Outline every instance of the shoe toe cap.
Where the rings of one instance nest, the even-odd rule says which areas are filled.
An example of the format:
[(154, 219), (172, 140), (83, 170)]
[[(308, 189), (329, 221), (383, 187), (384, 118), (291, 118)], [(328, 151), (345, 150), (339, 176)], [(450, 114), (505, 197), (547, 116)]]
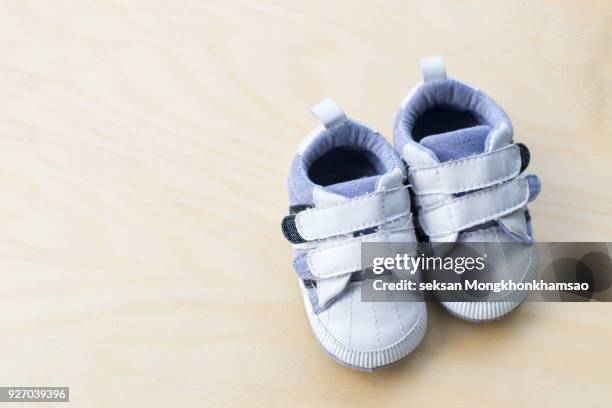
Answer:
[(418, 345), (424, 334), (426, 323), (426, 310), (425, 305), (422, 301), (406, 302), (361, 302), (360, 284), (353, 284), (346, 293), (326, 310), (317, 315), (311, 315), (311, 323), (323, 348), (331, 355), (342, 363), (356, 368), (371, 369), (390, 364), (404, 357)]

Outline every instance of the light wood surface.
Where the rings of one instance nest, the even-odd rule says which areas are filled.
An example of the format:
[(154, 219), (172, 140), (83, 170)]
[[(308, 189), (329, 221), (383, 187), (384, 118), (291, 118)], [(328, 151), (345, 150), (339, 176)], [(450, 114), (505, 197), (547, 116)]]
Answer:
[(333, 96), (350, 115), (376, 127), (390, 139), (392, 119), (403, 96), (418, 79), (418, 57), (443, 53), (450, 74), (480, 87), (497, 100), (513, 118), (517, 139), (532, 149), (532, 168), (543, 180), (543, 193), (531, 207), (539, 240), (612, 240), (612, 4), (608, 1), (373, 1), (361, 2), (217, 1), (1, 1), (0, 34), (0, 385), (70, 385), (72, 407), (345, 406), (609, 406), (612, 395), (612, 307), (608, 304), (527, 304), (505, 321), (475, 326), (450, 317), (435, 304), (429, 304), (430, 324), (425, 340), (413, 356), (398, 365), (370, 375), (340, 367), (320, 351), (308, 325), (291, 264), (291, 252), (278, 227), (287, 205), (285, 181), (291, 158), (303, 136), (316, 124), (308, 109), (325, 95)]

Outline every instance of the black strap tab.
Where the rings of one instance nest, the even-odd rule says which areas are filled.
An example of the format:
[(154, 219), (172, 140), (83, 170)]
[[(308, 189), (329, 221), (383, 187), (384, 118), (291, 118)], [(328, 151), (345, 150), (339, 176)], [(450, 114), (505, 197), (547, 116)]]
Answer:
[(531, 156), (529, 150), (525, 144), (521, 143), (517, 143), (516, 145), (518, 146), (520, 150), (521, 166), (520, 172), (522, 172), (526, 169), (529, 164)]
[(307, 242), (299, 233), (296, 226), (295, 221), (296, 214), (292, 214), (284, 217), (281, 225), (283, 234), (287, 240), (293, 244), (299, 244)]
[(297, 229), (295, 221), (296, 214), (307, 209), (312, 208), (312, 205), (294, 205), (289, 207), (290, 214), (284, 217), (282, 221), (281, 226), (283, 234), (287, 240), (293, 244), (300, 244), (308, 241), (302, 237)]

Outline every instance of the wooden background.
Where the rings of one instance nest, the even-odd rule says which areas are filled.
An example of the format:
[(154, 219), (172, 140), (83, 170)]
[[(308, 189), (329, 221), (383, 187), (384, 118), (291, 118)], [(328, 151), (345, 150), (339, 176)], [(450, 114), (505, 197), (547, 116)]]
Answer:
[(533, 156), (531, 167), (543, 180), (543, 194), (531, 207), (539, 240), (612, 240), (612, 3), (608, 1), (309, 1), (16, 1), (4, 0), (0, 5), (0, 385), (70, 385), (72, 407), (348, 406), (609, 406), (612, 395), (612, 307), (607, 304), (527, 304), (505, 321), (475, 326), (447, 316), (437, 304), (429, 304), (430, 324), (425, 340), (413, 356), (396, 366), (373, 374), (352, 371), (336, 364), (319, 350), (305, 317), (287, 245), (278, 225), (287, 208), (285, 181), (291, 158), (303, 136), (316, 124), (308, 108), (330, 94), (353, 116), (391, 136), (391, 122), (402, 97), (419, 78), (418, 57), (443, 53), (450, 74), (475, 84), (495, 98), (513, 117), (517, 140), (528, 144)]

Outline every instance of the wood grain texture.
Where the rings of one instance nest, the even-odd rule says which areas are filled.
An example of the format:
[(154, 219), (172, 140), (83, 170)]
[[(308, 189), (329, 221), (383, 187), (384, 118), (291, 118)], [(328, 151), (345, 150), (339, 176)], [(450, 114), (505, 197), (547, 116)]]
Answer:
[(608, 406), (612, 392), (612, 327), (609, 304), (528, 304), (504, 321), (476, 326), (455, 320), (430, 303), (430, 325), (424, 342), (410, 359), (373, 375), (344, 369), (320, 352), (308, 325), (291, 265), (291, 253), (279, 230), (279, 221), (286, 210), (285, 178), (296, 146), (315, 123), (307, 110), (324, 96), (332, 95), (352, 116), (379, 128), (390, 139), (392, 119), (402, 97), (418, 79), (417, 58), (437, 53), (444, 54), (450, 74), (480, 87), (500, 102), (514, 120), (516, 138), (531, 147), (531, 169), (542, 177), (544, 193), (531, 207), (540, 240), (612, 240), (612, 4), (608, 1), (368, 1), (362, 2), (212, 1), (4, 1), (0, 2), (0, 268), (3, 280), (0, 290), (0, 385), (70, 385), (72, 407), (352, 406), (597, 406)]

